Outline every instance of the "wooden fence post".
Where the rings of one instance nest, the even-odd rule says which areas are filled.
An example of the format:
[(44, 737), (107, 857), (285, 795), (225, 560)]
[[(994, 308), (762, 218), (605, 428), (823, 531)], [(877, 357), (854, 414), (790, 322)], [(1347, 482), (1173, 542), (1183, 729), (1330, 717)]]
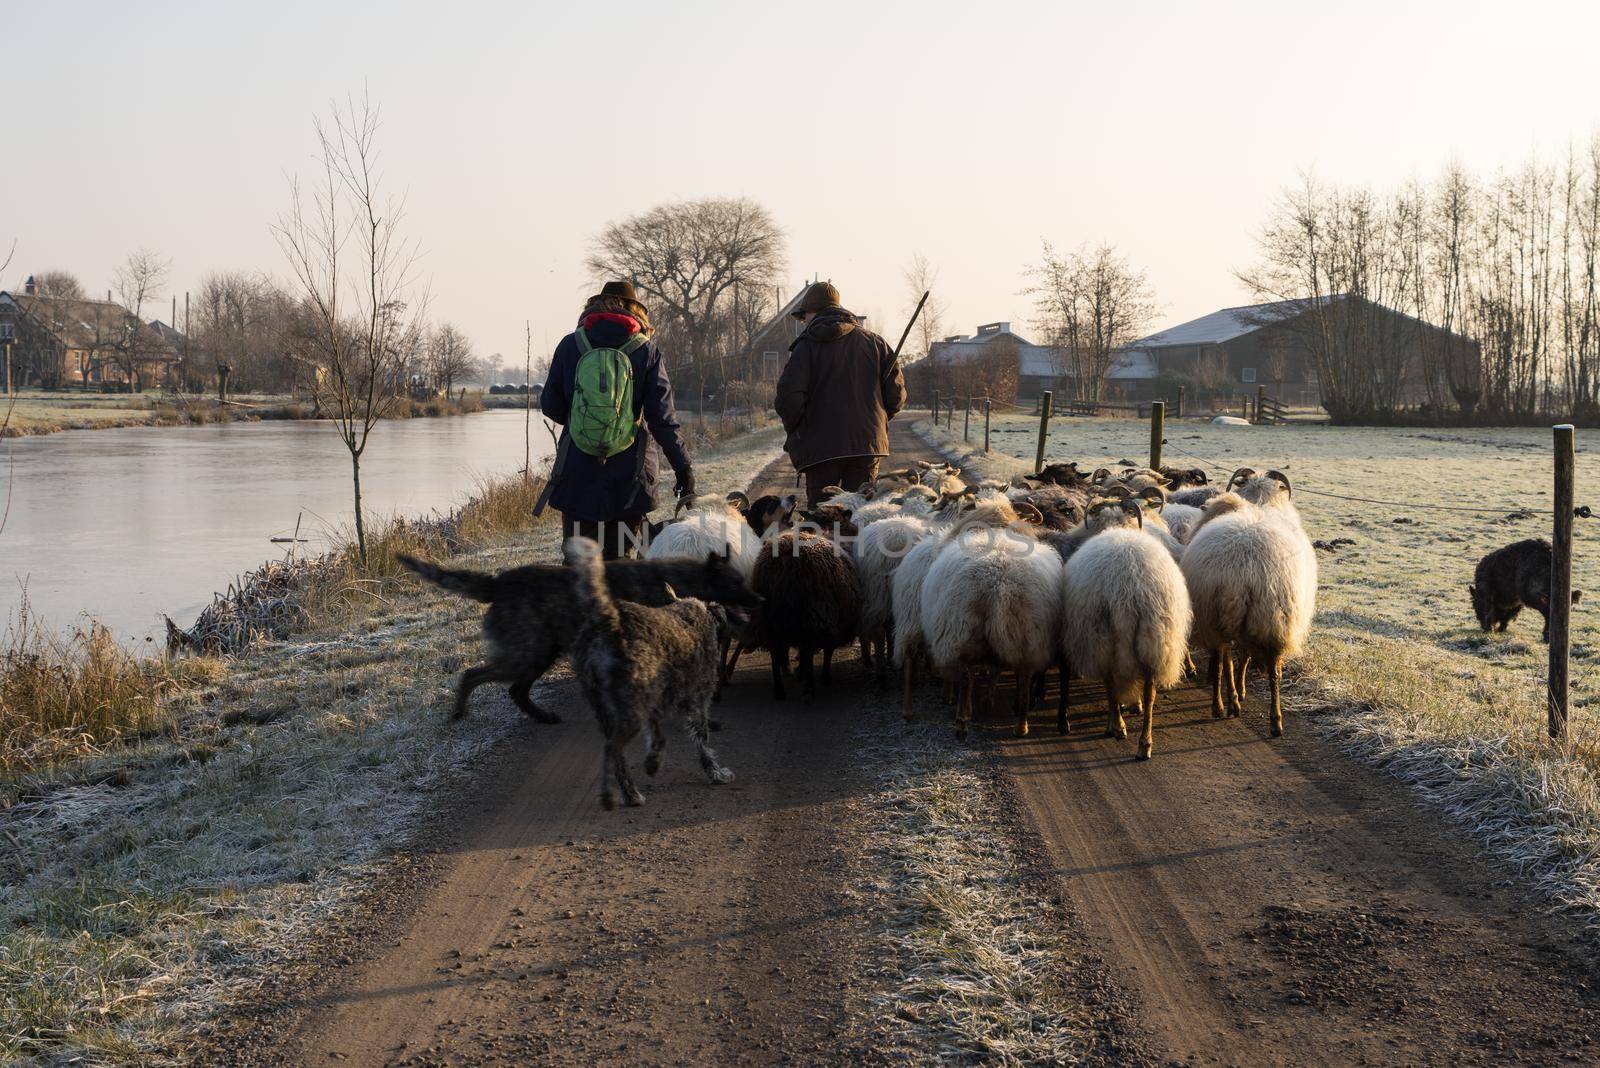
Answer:
[(970, 442), (970, 420), (972, 408), (972, 399), (970, 394), (966, 402), (964, 417), (964, 421), (963, 438), (965, 442)]
[(1159, 471), (1162, 460), (1162, 446), (1164, 442), (1164, 427), (1165, 401), (1154, 401), (1151, 406), (1150, 427), (1150, 469)]
[(991, 398), (986, 396), (984, 407), (984, 450), (986, 453), (990, 451), (990, 430)]
[(933, 391), (932, 412), (932, 420), (935, 427), (937, 427), (940, 402), (940, 391), (936, 389)]
[(1035, 473), (1043, 470), (1049, 422), (1051, 414), (1053, 395), (1053, 391), (1047, 390), (1041, 394), (1040, 409), (1040, 422), (1036, 456)]
[(1263, 414), (1265, 398), (1265, 385), (1258, 385), (1255, 406), (1255, 422), (1259, 424), (1264, 422)]
[(1548, 734), (1553, 741), (1564, 742), (1567, 736), (1570, 638), (1572, 532), (1574, 517), (1574, 464), (1575, 458), (1574, 425), (1565, 424), (1554, 426), (1554, 522), (1552, 546), (1549, 616)]
[(1182, 418), (1184, 414), (1186, 395), (1186, 387), (1180, 384), (1177, 388), (1177, 394), (1175, 408), (1173, 413), (1175, 418)]

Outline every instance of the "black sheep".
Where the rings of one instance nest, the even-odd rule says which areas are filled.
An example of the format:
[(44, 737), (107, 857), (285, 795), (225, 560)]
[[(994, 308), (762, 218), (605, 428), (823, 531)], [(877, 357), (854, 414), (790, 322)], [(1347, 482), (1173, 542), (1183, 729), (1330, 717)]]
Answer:
[(781, 666), (786, 664), (790, 647), (799, 650), (797, 673), (805, 702), (814, 698), (813, 657), (819, 649), (823, 655), (822, 681), (829, 681), (833, 650), (853, 643), (858, 629), (862, 598), (861, 582), (853, 560), (828, 538), (807, 532), (786, 532), (764, 547), (755, 567), (752, 586), (765, 601), (753, 614), (752, 627), (758, 641), (771, 654), (774, 700), (785, 699)]
[[(1525, 606), (1540, 612), (1545, 621), (1541, 640), (1549, 642), (1549, 619), (1552, 546), (1545, 539), (1526, 539), (1496, 550), (1483, 557), (1476, 567), (1475, 580), (1468, 588), (1475, 614), (1482, 629), (1504, 631)], [(1581, 591), (1573, 590), (1572, 603), (1579, 603)]]

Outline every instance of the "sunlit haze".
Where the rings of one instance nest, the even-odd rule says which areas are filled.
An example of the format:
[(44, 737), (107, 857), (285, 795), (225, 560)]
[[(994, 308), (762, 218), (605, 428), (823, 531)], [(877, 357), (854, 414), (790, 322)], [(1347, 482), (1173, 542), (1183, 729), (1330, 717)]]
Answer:
[(158, 2), (12, 5), (6, 15), (7, 150), (0, 171), (0, 239), (18, 241), (6, 288), (36, 268), (61, 267), (103, 292), (115, 264), (139, 246), (171, 256), (174, 274), (161, 306), (214, 269), (288, 271), (269, 228), (288, 203), (286, 175), (310, 165), (313, 115), (364, 86), (382, 107), (385, 178), (409, 195), (409, 232), (424, 249), (434, 317), (461, 325), (482, 353), (521, 354), (524, 319), (532, 319), (536, 348), (569, 329), (587, 285), (582, 262), (592, 234), (609, 221), (674, 198), (745, 195), (767, 207), (790, 236), (790, 285), (815, 274), (834, 279), (848, 304), (891, 332), (906, 312), (901, 268), (918, 251), (937, 265), (951, 332), (991, 320), (1030, 321), (1022, 271), (1046, 237), (1059, 246), (1109, 242), (1147, 272), (1168, 324), (1248, 298), (1231, 273), (1251, 261), (1254, 235), (1275, 192), (1307, 169), (1334, 182), (1384, 185), (1433, 176), (1452, 158), (1486, 173), (1538, 154), (1552, 160), (1600, 124), (1594, 60), (1600, 5), (1063, 3), (787, 5), (462, 3), (212, 5)]

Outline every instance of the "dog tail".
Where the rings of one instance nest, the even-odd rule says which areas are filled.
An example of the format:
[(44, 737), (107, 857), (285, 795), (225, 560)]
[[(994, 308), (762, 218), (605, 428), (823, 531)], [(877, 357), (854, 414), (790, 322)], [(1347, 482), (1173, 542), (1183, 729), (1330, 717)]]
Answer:
[(614, 633), (620, 632), (621, 626), (620, 616), (607, 586), (604, 564), (598, 544), (593, 540), (582, 537), (574, 537), (565, 542), (565, 561), (574, 574), (574, 592), (579, 616), (594, 620), (597, 624)]
[(449, 569), (403, 554), (396, 554), (397, 561), (426, 580), (447, 590), (481, 602), (491, 603), (495, 600), (496, 590), (495, 576), (482, 572)]

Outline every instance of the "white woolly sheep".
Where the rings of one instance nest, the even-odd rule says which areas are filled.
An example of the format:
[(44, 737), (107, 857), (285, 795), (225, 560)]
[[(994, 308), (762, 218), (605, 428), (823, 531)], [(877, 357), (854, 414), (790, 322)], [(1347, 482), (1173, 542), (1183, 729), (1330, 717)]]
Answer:
[(930, 534), (916, 544), (895, 569), (892, 582), (892, 613), (895, 663), (902, 667), (903, 675), (905, 720), (913, 719), (913, 698), (912, 685), (917, 660), (926, 656), (921, 607), (924, 580), (947, 540), (961, 531), (978, 526), (1004, 527), (1017, 522), (1018, 517), (1013, 507), (1003, 498), (981, 504), (968, 495), (944, 500), (929, 526)]
[(933, 669), (948, 682), (960, 681), (961, 691), (956, 721), (956, 735), (965, 738), (970, 724), (975, 669), (1014, 670), (1016, 677), (1017, 734), (1026, 734), (1033, 678), (1057, 661), (1062, 604), (1060, 559), (1025, 531), (973, 525), (948, 538), (921, 585), (921, 625)]
[[(1192, 535), (1180, 567), (1189, 588), (1195, 616), (1193, 644), (1211, 652), (1212, 715), (1238, 715), (1242, 707), (1245, 670), (1252, 659), (1268, 674), (1271, 692), (1270, 726), (1272, 737), (1282, 735), (1281, 675), (1284, 663), (1300, 654), (1307, 639), (1315, 609), (1317, 566), (1315, 552), (1296, 519), (1281, 510), (1260, 508), (1236, 494), (1225, 493), (1208, 504), (1202, 522)], [(1224, 684), (1229, 694), (1224, 710)]]
[(889, 660), (888, 640), (894, 620), (893, 599), (894, 575), (913, 547), (929, 535), (929, 523), (921, 518), (903, 513), (871, 523), (862, 530), (854, 543), (853, 550), (862, 582), (862, 609), (858, 634), (863, 644), (863, 655), (868, 667), (887, 668)]
[(707, 555), (727, 552), (734, 567), (749, 581), (760, 553), (761, 543), (733, 502), (703, 496), (679, 518), (662, 527), (652, 538), (644, 556), (652, 560), (673, 557), (704, 559)]
[(1087, 542), (1066, 565), (1063, 592), (1065, 610), (1061, 647), (1068, 665), (1082, 677), (1102, 680), (1108, 701), (1107, 736), (1127, 737), (1121, 705), (1137, 702), (1144, 716), (1137, 757), (1149, 760), (1153, 747), (1153, 714), (1157, 689), (1174, 687), (1183, 675), (1191, 621), (1190, 599), (1180, 568), (1158, 542), (1130, 527), (1110, 528)]

